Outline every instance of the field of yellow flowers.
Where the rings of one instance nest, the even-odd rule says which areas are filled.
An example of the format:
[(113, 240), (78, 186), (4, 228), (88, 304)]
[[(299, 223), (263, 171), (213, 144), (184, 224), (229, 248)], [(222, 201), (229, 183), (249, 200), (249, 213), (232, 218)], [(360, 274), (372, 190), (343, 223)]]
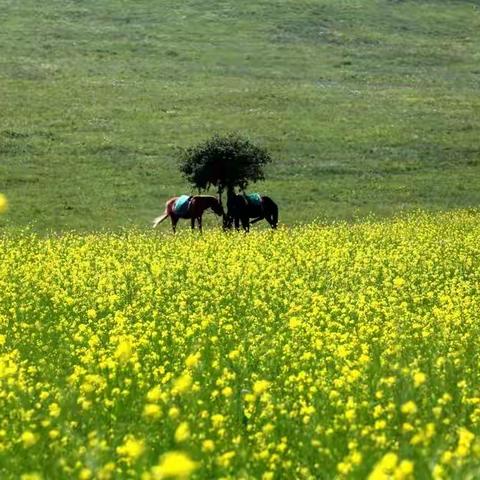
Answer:
[(316, 225), (241, 235), (211, 231), (200, 234), (158, 235), (141, 232), (40, 237), (27, 233), (3, 234), (0, 245), (0, 479), (139, 479), (190, 478), (297, 479), (348, 478), (369, 479), (479, 478), (480, 472), (480, 213), (465, 211), (432, 215), (420, 213), (387, 221), (368, 221), (355, 225)]

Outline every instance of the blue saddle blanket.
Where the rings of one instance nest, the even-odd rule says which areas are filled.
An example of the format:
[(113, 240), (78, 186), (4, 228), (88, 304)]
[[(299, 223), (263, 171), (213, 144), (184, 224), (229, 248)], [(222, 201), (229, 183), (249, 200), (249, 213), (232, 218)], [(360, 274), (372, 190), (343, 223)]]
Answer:
[(251, 194), (246, 194), (245, 196), (247, 200), (248, 203), (254, 205), (258, 207), (261, 207), (262, 205), (262, 199), (259, 193), (253, 193)]
[(187, 214), (188, 212), (190, 201), (192, 197), (187, 195), (181, 195), (175, 202), (173, 209), (175, 214), (178, 216), (183, 216)]

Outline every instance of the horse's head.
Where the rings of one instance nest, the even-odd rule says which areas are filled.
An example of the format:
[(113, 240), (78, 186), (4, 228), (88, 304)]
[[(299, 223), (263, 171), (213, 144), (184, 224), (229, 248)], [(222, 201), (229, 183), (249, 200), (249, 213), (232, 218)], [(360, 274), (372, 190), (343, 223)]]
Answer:
[(225, 213), (223, 207), (219, 201), (216, 198), (212, 201), (211, 208), (214, 212), (216, 214), (219, 216), (225, 216)]

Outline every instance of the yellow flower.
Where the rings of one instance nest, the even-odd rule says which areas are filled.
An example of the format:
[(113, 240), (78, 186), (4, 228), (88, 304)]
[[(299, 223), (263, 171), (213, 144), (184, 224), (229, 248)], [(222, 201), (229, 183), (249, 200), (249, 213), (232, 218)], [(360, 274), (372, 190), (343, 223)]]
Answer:
[(432, 472), (432, 476), (434, 480), (442, 480), (445, 476), (445, 469), (440, 465), (435, 465)]
[(337, 466), (337, 470), (341, 475), (345, 476), (349, 474), (350, 473), (352, 468), (350, 464), (346, 462), (340, 462)]
[(58, 403), (53, 403), (49, 405), (49, 413), (52, 417), (56, 418), (60, 415), (61, 411), (61, 409)]
[(145, 417), (149, 417), (155, 419), (160, 418), (162, 414), (162, 411), (160, 407), (156, 404), (152, 403), (149, 403), (144, 406), (143, 414)]
[[(45, 458), (55, 456), (59, 476), (76, 480), (81, 476), (104, 480), (133, 476), (142, 480), (187, 475), (177, 463), (151, 462), (151, 456), (169, 442), (186, 452), (187, 465), (201, 455), (205, 470), (191, 473), (200, 477), (311, 478), (317, 474), (340, 479), (366, 477), (394, 480), (411, 480), (422, 473), (413, 459), (425, 458), (434, 477), (474, 474), (480, 455), (480, 394), (472, 381), (478, 366), (474, 350), (462, 347), (476, 344), (480, 294), (474, 282), (479, 263), (475, 257), (480, 229), (480, 210), (436, 216), (424, 214), (358, 224), (314, 225), (269, 232), (258, 231), (240, 239), (209, 231), (201, 238), (187, 234), (168, 239), (137, 232), (38, 237), (26, 233), (0, 235), (0, 410), (0, 462), (18, 453), (18, 476), (45, 468)], [(69, 365), (61, 382), (55, 376), (61, 366)], [(333, 448), (348, 434), (344, 451)], [(182, 279), (188, 280), (188, 293), (178, 285)], [(46, 347), (62, 342), (60, 353)], [(447, 339), (449, 348), (434, 339)], [(453, 371), (456, 381), (445, 381)]]
[(119, 343), (115, 352), (115, 358), (116, 358), (121, 362), (127, 362), (131, 357), (133, 353), (133, 346), (131, 342), (127, 340), (124, 340)]
[(212, 424), (214, 428), (219, 428), (223, 423), (225, 419), (225, 418), (223, 415), (219, 414), (215, 414), (211, 416), (211, 418)]
[(465, 457), (469, 454), (472, 442), (476, 436), (471, 432), (465, 428), (460, 428), (458, 432), (459, 437), (458, 444), (457, 448), (455, 452), (459, 457)]
[(397, 464), (398, 460), (398, 456), (394, 453), (388, 453), (382, 458), (381, 463), (381, 465), (384, 470), (388, 472), (389, 472), (393, 471)]
[(171, 407), (168, 412), (168, 416), (173, 419), (177, 419), (180, 414), (180, 410), (176, 407)]
[(424, 383), (425, 383), (426, 379), (426, 375), (422, 372), (417, 372), (413, 374), (414, 386), (417, 387), (418, 387)]
[(233, 393), (233, 391), (231, 387), (224, 387), (222, 391), (222, 394), (226, 397), (230, 397)]
[(398, 456), (394, 453), (391, 452), (384, 455), (382, 459), (375, 465), (373, 470), (369, 476), (367, 480), (389, 480), (391, 475), (394, 471), (397, 465), (398, 461)]
[(202, 442), (202, 451), (208, 453), (213, 451), (215, 447), (215, 445), (213, 441), (209, 439), (207, 439)]
[(406, 422), (402, 424), (402, 431), (406, 433), (408, 433), (414, 431), (414, 427), (411, 423), (407, 422)]
[(256, 398), (256, 396), (255, 395), (250, 393), (246, 393), (244, 396), (245, 401), (251, 403), (251, 402), (255, 402)]
[(217, 462), (219, 466), (226, 468), (230, 466), (231, 461), (236, 454), (233, 450), (224, 453), (217, 458)]
[(83, 468), (79, 473), (79, 480), (89, 480), (91, 477), (92, 479), (92, 472), (91, 470), (87, 468)]
[(190, 433), (189, 426), (187, 422), (182, 422), (177, 428), (175, 432), (175, 441), (178, 443), (184, 442), (190, 438)]
[(301, 325), (301, 320), (297, 317), (292, 317), (289, 321), (289, 328), (294, 329)]
[(416, 404), (412, 401), (407, 401), (409, 402), (405, 402), (401, 407), (401, 412), (404, 414), (408, 415), (412, 415), (416, 413), (417, 412), (417, 408)]
[(146, 397), (148, 401), (152, 402), (156, 402), (158, 401), (162, 398), (162, 394), (161, 390), (159, 386), (155, 386), (148, 392)]
[(4, 194), (0, 193), (0, 214), (4, 213), (7, 211), (8, 207), (8, 202), (7, 198)]
[(229, 352), (228, 357), (230, 360), (234, 360), (238, 358), (239, 358), (240, 354), (239, 350), (236, 349)]
[(413, 475), (414, 467), (414, 463), (408, 460), (402, 460), (396, 469), (394, 475), (395, 480), (404, 480), (411, 477)]
[(361, 453), (359, 452), (353, 452), (351, 456), (351, 460), (352, 464), (356, 465), (360, 465), (362, 463), (363, 457)]
[(442, 463), (447, 465), (451, 463), (454, 457), (452, 452), (448, 450), (442, 453), (441, 460)]
[(42, 391), (39, 396), (40, 399), (43, 400), (47, 399), (50, 395), (50, 393), (46, 391)]
[(174, 451), (167, 453), (161, 457), (159, 465), (152, 468), (153, 478), (157, 480), (168, 478), (176, 478), (187, 479), (197, 468), (197, 464), (193, 461), (192, 461), (188, 455), (182, 452)]
[(124, 438), (124, 442), (121, 446), (117, 447), (116, 452), (121, 456), (126, 458), (130, 460), (135, 460), (142, 455), (145, 449), (145, 445), (143, 440), (138, 440), (131, 435), (128, 435)]
[(42, 477), (40, 473), (34, 472), (30, 472), (32, 473), (27, 473), (23, 474), (20, 476), (20, 480), (42, 480)]
[(36, 444), (38, 439), (36, 435), (32, 432), (30, 431), (27, 431), (23, 432), (20, 438), (21, 441), (24, 447), (27, 448), (32, 446)]
[(268, 434), (274, 431), (275, 428), (273, 424), (272, 423), (268, 423), (263, 426), (262, 431), (266, 434)]
[(104, 466), (100, 468), (97, 474), (99, 480), (110, 480), (112, 477), (115, 470), (115, 463), (111, 462), (107, 462)]
[(201, 355), (200, 354), (198, 351), (197, 353), (189, 355), (186, 359), (185, 362), (186, 367), (189, 368), (193, 368), (197, 366), (200, 360)]
[(172, 390), (173, 393), (177, 393), (181, 394), (186, 392), (190, 390), (193, 382), (191, 375), (189, 373), (185, 373), (175, 380)]
[(255, 382), (253, 386), (253, 390), (254, 394), (258, 396), (264, 394), (262, 393), (266, 392), (270, 385), (270, 382), (269, 382), (265, 380), (259, 380)]

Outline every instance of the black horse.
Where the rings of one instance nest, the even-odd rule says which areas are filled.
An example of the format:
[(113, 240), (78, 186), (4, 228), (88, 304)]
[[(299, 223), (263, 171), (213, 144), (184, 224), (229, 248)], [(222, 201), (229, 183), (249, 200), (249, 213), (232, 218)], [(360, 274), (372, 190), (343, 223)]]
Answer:
[[(276, 229), (278, 224), (278, 206), (269, 196), (259, 196), (258, 201), (255, 200), (253, 195), (233, 194), (229, 194), (227, 200), (227, 213), (224, 217), (224, 229), (231, 229), (234, 222), (236, 230), (239, 230), (240, 221), (244, 230), (248, 232), (251, 225), (263, 219), (267, 221), (273, 229)], [(250, 221), (251, 217), (254, 219)]]

